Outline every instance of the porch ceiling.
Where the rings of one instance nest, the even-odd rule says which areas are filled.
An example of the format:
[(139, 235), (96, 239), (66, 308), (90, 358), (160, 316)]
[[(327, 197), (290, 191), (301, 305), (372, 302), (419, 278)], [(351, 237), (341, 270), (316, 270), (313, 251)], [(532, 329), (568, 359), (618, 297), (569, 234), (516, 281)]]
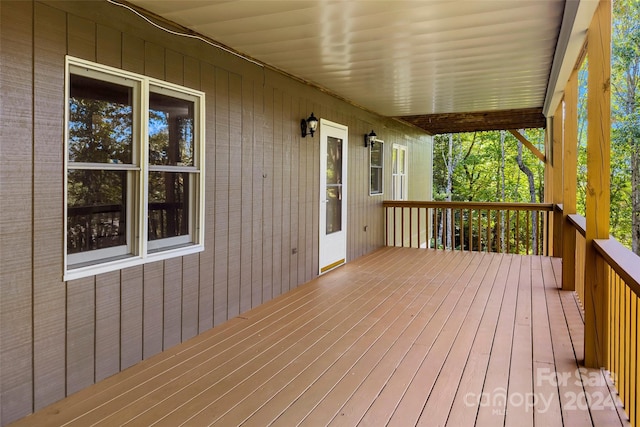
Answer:
[[(301, 0), (295, 1), (242, 0), (238, 1), (174, 0), (131, 0), (130, 3), (221, 43), (258, 61), (316, 85), (353, 103), (382, 115), (402, 118), (433, 133), (427, 124), (442, 114), (483, 112), (485, 121), (491, 121), (491, 112), (512, 111), (538, 109), (540, 122), (546, 98), (552, 96), (557, 73), (554, 62), (561, 62), (565, 55), (567, 37), (562, 32), (571, 35), (579, 2), (571, 0), (455, 1), (424, 0), (420, 1), (380, 0), (340, 1)], [(517, 121), (508, 127), (531, 127)], [(456, 130), (454, 123), (443, 131)]]

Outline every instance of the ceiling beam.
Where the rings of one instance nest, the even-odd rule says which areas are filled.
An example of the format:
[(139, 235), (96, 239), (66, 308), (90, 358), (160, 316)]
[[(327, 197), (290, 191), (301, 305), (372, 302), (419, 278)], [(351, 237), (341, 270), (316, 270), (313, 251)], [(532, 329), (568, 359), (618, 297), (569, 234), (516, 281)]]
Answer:
[(478, 112), (433, 114), (397, 117), (399, 119), (405, 121), (424, 130), (433, 135), (439, 134), (468, 132), (536, 128), (545, 128), (546, 124), (546, 120), (542, 112), (542, 108), (530, 108), (524, 109)]

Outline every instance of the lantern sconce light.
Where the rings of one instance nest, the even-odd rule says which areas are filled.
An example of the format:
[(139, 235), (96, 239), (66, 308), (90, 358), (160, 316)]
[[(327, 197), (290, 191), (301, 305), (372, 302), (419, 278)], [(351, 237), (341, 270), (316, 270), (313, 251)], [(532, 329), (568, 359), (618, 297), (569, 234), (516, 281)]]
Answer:
[(313, 111), (310, 116), (306, 120), (302, 119), (301, 122), (301, 135), (303, 138), (310, 134), (312, 138), (316, 130), (318, 123), (318, 119), (314, 116)]
[(364, 139), (364, 143), (365, 147), (368, 147), (370, 145), (373, 147), (377, 137), (376, 133), (372, 130), (369, 134), (365, 134)]

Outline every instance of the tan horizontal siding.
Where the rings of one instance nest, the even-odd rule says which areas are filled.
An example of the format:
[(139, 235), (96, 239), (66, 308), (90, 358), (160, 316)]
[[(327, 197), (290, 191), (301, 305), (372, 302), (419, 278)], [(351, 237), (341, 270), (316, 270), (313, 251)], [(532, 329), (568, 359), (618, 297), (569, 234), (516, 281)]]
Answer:
[[(319, 136), (300, 138), (300, 120), (311, 114), (349, 126), (348, 261), (383, 245), (381, 197), (368, 196), (368, 150), (363, 147), (362, 135), (374, 128), (383, 139), (404, 141), (416, 148), (416, 158), (423, 158), (422, 147), (430, 145), (430, 138), (421, 132), (361, 110), (274, 71), (262, 68), (199, 41), (175, 36), (155, 28), (124, 9), (105, 2), (3, 1), (0, 9), (2, 48), (2, 175), (0, 303), (1, 358), (0, 425), (4, 425), (157, 354), (253, 308), (318, 276)], [(205, 252), (162, 261), (63, 283), (64, 177), (64, 58), (66, 54), (198, 89), (206, 93), (206, 125)], [(390, 160), (390, 145), (385, 145), (386, 155)]]

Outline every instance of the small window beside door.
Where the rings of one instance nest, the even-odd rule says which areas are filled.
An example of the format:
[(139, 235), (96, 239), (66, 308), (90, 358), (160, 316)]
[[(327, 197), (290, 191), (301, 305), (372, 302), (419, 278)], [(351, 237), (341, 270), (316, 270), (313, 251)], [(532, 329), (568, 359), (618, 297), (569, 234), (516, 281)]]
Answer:
[(392, 200), (407, 200), (408, 195), (407, 176), (407, 148), (408, 147), (394, 144), (392, 152)]
[(379, 195), (383, 194), (383, 166), (384, 162), (383, 159), (384, 157), (383, 142), (378, 140), (370, 145), (370, 195)]

